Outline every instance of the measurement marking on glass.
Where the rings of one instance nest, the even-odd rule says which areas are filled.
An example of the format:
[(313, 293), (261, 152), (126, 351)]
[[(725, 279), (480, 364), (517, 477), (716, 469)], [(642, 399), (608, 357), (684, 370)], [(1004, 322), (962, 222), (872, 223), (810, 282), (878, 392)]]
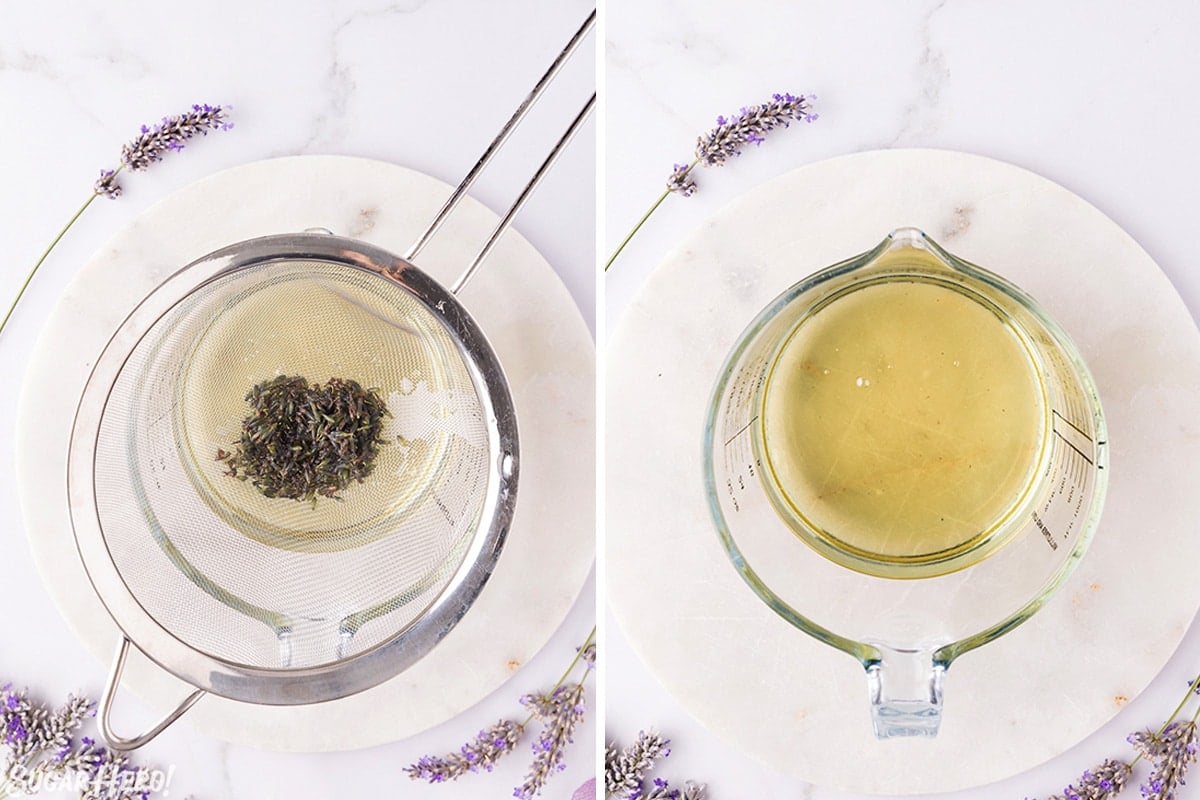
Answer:
[(1086, 461), (1090, 466), (1094, 462), (1059, 431), (1055, 430), (1054, 432), (1056, 436)]
[(1052, 415), (1061, 420), (1090, 442), (1092, 441), (1091, 436), (1083, 429), (1064, 416), (1056, 410), (1052, 408)]
[(724, 445), (727, 446), (752, 426), (759, 416), (755, 415), (742, 427), (724, 442)]

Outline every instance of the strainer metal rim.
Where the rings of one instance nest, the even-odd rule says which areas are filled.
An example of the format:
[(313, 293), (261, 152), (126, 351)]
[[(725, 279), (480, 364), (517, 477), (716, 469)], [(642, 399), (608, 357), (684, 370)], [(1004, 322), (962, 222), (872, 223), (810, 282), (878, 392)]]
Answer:
[[(259, 237), (223, 247), (178, 270), (141, 301), (121, 323), (96, 360), (83, 391), (72, 425), (67, 462), (68, 505), (76, 546), (87, 575), (102, 604), (128, 640), (158, 666), (193, 686), (233, 700), (268, 705), (296, 705), (333, 700), (363, 691), (398, 674), (425, 655), (450, 632), (478, 597), (498, 561), (515, 509), (519, 459), (516, 412), (503, 370), (483, 332), (453, 294), (409, 261), (373, 245), (353, 239), (318, 233), (294, 233)], [(267, 263), (298, 261), (324, 262), (363, 270), (395, 283), (415, 296), (453, 336), (484, 408), (491, 460), (481, 518), (463, 561), (423, 614), (391, 637), (361, 653), (319, 666), (290, 669), (253, 667), (214, 657), (184, 642), (152, 618), (124, 582), (109, 551), (97, 511), (94, 461), (100, 422), (114, 383), (137, 344), (173, 306), (209, 282), (236, 272)]]

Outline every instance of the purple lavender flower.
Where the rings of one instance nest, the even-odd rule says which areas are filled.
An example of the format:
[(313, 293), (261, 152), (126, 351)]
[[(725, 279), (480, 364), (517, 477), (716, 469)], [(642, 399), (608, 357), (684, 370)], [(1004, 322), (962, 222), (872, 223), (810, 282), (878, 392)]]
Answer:
[(127, 757), (102, 748), (90, 753), (86, 768), (83, 773), (81, 797), (104, 798), (108, 800), (144, 800), (151, 794), (147, 788), (151, 783), (150, 770), (132, 765)]
[(1151, 749), (1154, 754), (1154, 767), (1145, 784), (1140, 786), (1142, 797), (1148, 800), (1175, 800), (1177, 791), (1185, 782), (1184, 778), (1189, 768), (1197, 759), (1197, 727), (1194, 721), (1170, 723), (1156, 738), (1156, 743)]
[(667, 183), (669, 191), (688, 197), (695, 193), (697, 185), (690, 175), (692, 169), (692, 165), (684, 164), (674, 164), (674, 170), (669, 178)]
[(1140, 756), (1152, 761), (1158, 761), (1165, 752), (1166, 745), (1161, 736), (1158, 732), (1147, 730), (1130, 734), (1126, 740)]
[(469, 772), (491, 771), (496, 760), (513, 751), (530, 721), (536, 718), (544, 722), (541, 734), (533, 745), (534, 761), (524, 784), (513, 791), (515, 796), (527, 800), (540, 792), (542, 786), (550, 775), (563, 769), (563, 749), (571, 740), (571, 734), (584, 712), (583, 700), (584, 682), (594, 665), (596, 656), (593, 629), (568, 670), (569, 675), (581, 660), (586, 668), (578, 682), (567, 686), (559, 685), (550, 693), (526, 694), (520, 701), (531, 713), (524, 723), (502, 720), (495, 725), (479, 732), (474, 739), (461, 747), (458, 752), (442, 756), (426, 756), (404, 769), (411, 779), (437, 783), (451, 781)]
[(690, 165), (675, 164), (667, 183), (669, 191), (690, 197), (698, 188), (690, 175), (697, 163), (707, 166), (722, 166), (731, 158), (740, 154), (748, 144), (761, 145), (767, 133), (780, 127), (788, 127), (792, 121), (814, 122), (819, 116), (811, 110), (811, 102), (816, 96), (794, 95), (787, 93), (776, 93), (768, 103), (743, 108), (731, 119), (718, 115), (716, 127), (697, 139), (694, 162)]
[(705, 800), (706, 785), (700, 784), (690, 781), (685, 782), (683, 789), (672, 788), (667, 780), (656, 777), (653, 782), (653, 786), (648, 793), (640, 795), (641, 800)]
[(533, 745), (534, 760), (523, 784), (514, 790), (513, 796), (521, 800), (530, 800), (539, 794), (550, 776), (566, 768), (563, 760), (565, 747), (571, 742), (574, 729), (584, 716), (584, 686), (581, 682), (566, 686), (560, 686), (550, 695), (527, 704), (533, 714), (546, 721), (538, 739)]
[(561, 692), (565, 688), (560, 686), (549, 694), (541, 693), (532, 693), (524, 695), (519, 699), (520, 704), (528, 710), (532, 718), (544, 722), (553, 718), (557, 712), (558, 706), (556, 694)]
[(124, 168), (140, 171), (161, 160), (166, 153), (183, 149), (187, 141), (197, 136), (206, 135), (211, 130), (229, 130), (234, 126), (228, 119), (228, 107), (197, 104), (189, 111), (179, 115), (162, 118), (161, 122), (153, 127), (142, 125), (139, 136), (122, 146), (121, 157), (121, 167), (116, 170), (102, 170), (93, 188), (95, 194), (115, 199), (121, 195), (122, 188), (116, 179), (117, 173)]
[(18, 716), (14, 716), (9, 719), (5, 729), (5, 743), (11, 745), (25, 740), (28, 736), (28, 732), (24, 725), (24, 721)]
[(102, 169), (100, 172), (100, 177), (94, 184), (93, 190), (96, 195), (102, 195), (111, 199), (115, 199), (121, 196), (123, 190), (116, 180), (116, 171), (109, 169)]
[(185, 142), (199, 135), (207, 135), (209, 130), (228, 130), (233, 127), (226, 114), (227, 109), (221, 106), (204, 105), (193, 105), (192, 110), (180, 115), (162, 118), (161, 122), (152, 128), (143, 124), (139, 136), (122, 147), (121, 163), (135, 171), (145, 170), (150, 164), (160, 161), (167, 152), (183, 150)]
[(1131, 765), (1110, 759), (1091, 769), (1084, 772), (1078, 782), (1065, 788), (1062, 794), (1050, 796), (1049, 800), (1108, 800), (1117, 796), (1123, 790), (1130, 775)]
[(424, 756), (416, 763), (405, 768), (406, 773), (412, 780), (424, 780), (430, 783), (438, 783), (456, 779), (469, 772), (473, 773), (482, 770), (490, 772), (498, 759), (514, 750), (524, 730), (524, 725), (510, 720), (501, 720), (494, 725), (479, 732), (475, 738), (462, 746), (458, 752), (439, 757)]
[(614, 796), (621, 800), (633, 800), (642, 794), (642, 780), (659, 759), (669, 756), (669, 740), (653, 732), (640, 731), (635, 742), (619, 751), (611, 744), (606, 747), (605, 764), (605, 796)]
[[(81, 797), (109, 800), (146, 800), (152, 776), (148, 770), (130, 765), (127, 759), (96, 749), (92, 739), (83, 736), (78, 746), (71, 738), (94, 709), (94, 704), (86, 698), (70, 696), (57, 711), (29, 701), (24, 692), (16, 694), (4, 689), (8, 693), (0, 707), (0, 740), (5, 746), (6, 761), (0, 771), (5, 777), (8, 792), (35, 793), (49, 775), (62, 782), (71, 781), (81, 790)], [(8, 697), (16, 697), (15, 707)]]

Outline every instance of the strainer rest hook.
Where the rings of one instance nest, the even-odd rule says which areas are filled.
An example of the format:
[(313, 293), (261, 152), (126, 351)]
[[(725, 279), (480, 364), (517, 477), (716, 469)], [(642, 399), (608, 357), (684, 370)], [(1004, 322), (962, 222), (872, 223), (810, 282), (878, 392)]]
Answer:
[(122, 641), (113, 664), (102, 695), (97, 707), (97, 723), (101, 736), (112, 749), (123, 752), (137, 750), (155, 738), (194, 705), (207, 691), (198, 688), (190, 694), (175, 708), (144, 734), (128, 738), (120, 736), (113, 730), (111, 722), (111, 712), (120, 683), (131, 642), (127, 637), (122, 637)]

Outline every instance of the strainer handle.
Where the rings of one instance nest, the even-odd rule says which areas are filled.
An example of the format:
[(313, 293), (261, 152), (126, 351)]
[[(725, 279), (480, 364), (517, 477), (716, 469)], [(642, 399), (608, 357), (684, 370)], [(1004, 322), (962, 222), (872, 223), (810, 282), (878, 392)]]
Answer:
[(205, 694), (206, 690), (198, 689), (193, 692), (155, 726), (147, 732), (138, 736), (127, 738), (120, 736), (113, 731), (110, 720), (110, 714), (117, 690), (119, 686), (130, 644), (128, 637), (123, 638), (97, 709), (98, 726), (101, 735), (110, 748), (117, 751), (126, 752), (138, 749), (148, 743), (173, 723)]
[(446, 201), (434, 219), (418, 239), (404, 254), (404, 259), (411, 262), (440, 228), (495, 153), (501, 147), (557, 74), (595, 25), (597, 14), (594, 8), (587, 18), (502, 128), (477, 162)]
[(593, 110), (596, 102), (596, 95), (594, 92), (563, 134), (505, 214), (495, 227), (485, 243), (468, 266), (450, 288), (451, 294), (459, 294), (490, 253), (499, 239), (507, 229), (530, 195), (553, 165), (563, 150), (570, 142)]

